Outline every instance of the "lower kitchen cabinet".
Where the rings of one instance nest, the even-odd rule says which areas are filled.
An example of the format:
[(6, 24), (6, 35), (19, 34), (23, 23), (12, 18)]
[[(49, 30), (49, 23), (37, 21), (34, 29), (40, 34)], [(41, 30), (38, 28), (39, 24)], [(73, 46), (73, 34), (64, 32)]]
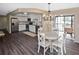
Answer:
[(36, 26), (34, 25), (29, 25), (29, 31), (32, 32), (36, 33)]

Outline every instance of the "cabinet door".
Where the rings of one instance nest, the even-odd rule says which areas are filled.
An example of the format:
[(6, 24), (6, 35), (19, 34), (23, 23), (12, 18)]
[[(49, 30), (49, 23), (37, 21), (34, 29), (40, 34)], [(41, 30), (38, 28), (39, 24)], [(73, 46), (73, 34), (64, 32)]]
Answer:
[(26, 25), (19, 25), (19, 31), (27, 30), (26, 29)]
[(29, 31), (34, 32), (35, 34), (36, 30), (34, 25), (33, 25), (29, 25)]

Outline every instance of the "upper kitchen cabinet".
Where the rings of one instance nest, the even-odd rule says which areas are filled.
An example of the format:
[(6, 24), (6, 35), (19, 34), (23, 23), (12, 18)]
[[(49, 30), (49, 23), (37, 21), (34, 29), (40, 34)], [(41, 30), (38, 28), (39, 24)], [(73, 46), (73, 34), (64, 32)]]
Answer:
[(39, 25), (39, 24), (42, 20), (42, 14), (30, 13), (28, 14), (28, 18), (32, 19), (29, 21), (33, 22), (34, 25)]

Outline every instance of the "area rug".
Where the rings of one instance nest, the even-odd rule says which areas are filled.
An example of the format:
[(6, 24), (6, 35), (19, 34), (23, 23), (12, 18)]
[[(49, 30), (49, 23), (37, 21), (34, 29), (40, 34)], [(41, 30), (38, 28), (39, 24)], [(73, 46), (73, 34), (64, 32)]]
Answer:
[(23, 32), (23, 33), (32, 37), (35, 37), (37, 35), (35, 33), (29, 32)]

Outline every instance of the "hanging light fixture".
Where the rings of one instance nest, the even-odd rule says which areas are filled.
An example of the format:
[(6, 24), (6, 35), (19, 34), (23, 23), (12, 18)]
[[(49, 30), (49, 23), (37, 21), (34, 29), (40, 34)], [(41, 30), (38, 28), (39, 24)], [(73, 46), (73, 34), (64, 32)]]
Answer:
[(47, 14), (43, 14), (44, 19), (47, 20), (51, 20), (51, 3), (48, 3), (48, 9)]
[(51, 3), (48, 3), (48, 19), (51, 20)]
[(50, 11), (50, 7), (51, 3), (48, 3), (48, 13), (52, 12)]

